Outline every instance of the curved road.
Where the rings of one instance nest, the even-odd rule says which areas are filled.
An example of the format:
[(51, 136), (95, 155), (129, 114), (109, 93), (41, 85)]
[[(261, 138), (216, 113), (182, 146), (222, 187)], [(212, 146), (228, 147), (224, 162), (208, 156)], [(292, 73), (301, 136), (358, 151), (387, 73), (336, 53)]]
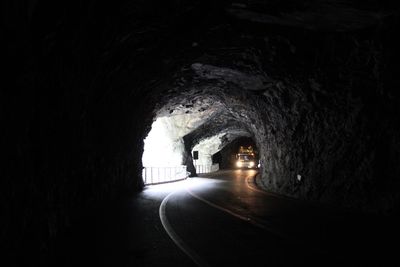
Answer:
[(111, 204), (96, 215), (93, 220), (96, 227), (83, 227), (78, 233), (84, 232), (88, 236), (86, 241), (79, 237), (78, 245), (73, 242), (74, 252), (70, 263), (74, 264), (77, 256), (81, 256), (79, 263), (85, 263), (120, 266), (396, 266), (398, 262), (396, 246), (389, 243), (398, 239), (395, 222), (377, 216), (367, 215), (320, 206), (271, 194), (259, 189), (254, 182), (256, 170), (234, 170), (217, 172), (179, 182), (161, 185), (150, 186), (134, 198)]

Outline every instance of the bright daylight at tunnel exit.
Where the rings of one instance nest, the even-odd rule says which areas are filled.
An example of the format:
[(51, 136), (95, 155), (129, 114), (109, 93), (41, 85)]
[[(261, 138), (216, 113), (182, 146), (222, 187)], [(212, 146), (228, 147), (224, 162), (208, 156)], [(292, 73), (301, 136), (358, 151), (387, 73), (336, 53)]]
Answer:
[[(251, 135), (251, 128), (246, 119), (242, 125), (235, 121), (232, 114), (232, 121), (228, 124), (227, 118), (229, 113), (223, 109), (224, 105), (205, 100), (200, 98), (195, 105), (186, 105), (184, 112), (179, 105), (175, 110), (170, 109), (169, 115), (156, 118), (152, 124), (151, 129), (144, 141), (144, 150), (142, 158), (143, 170), (142, 176), (145, 184), (155, 184), (180, 180), (199, 173), (207, 173), (217, 171), (222, 167), (227, 168), (260, 168), (256, 155), (257, 151), (253, 150), (254, 142), (250, 137), (243, 141), (244, 137)], [(216, 123), (212, 120), (217, 120), (222, 123)], [(223, 148), (224, 156), (220, 155)]]
[(5, 76), (1, 99), (2, 134), (4, 159), (0, 182), (1, 212), (0, 228), (1, 266), (330, 266), (400, 266), (396, 244), (400, 237), (400, 55), (400, 42), (397, 37), (400, 27), (400, 4), (391, 0), (307, 0), (303, 1), (241, 0), (202, 1), (198, 0), (124, 0), (113, 3), (89, 1), (78, 4), (68, 1), (18, 1), (4, 0), (2, 10)]

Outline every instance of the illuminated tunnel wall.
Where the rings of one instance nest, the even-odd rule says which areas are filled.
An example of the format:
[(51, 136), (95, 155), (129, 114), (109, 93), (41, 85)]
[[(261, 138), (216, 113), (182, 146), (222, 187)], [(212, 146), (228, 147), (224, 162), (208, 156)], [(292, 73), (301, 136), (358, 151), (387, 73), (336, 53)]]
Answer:
[[(238, 7), (227, 1), (190, 1), (186, 3), (161, 1), (121, 2), (112, 6), (88, 1), (78, 6), (71, 2), (63, 4), (33, 0), (28, 4), (3, 4), (8, 15), (4, 20), (6, 47), (5, 60), (9, 74), (3, 83), (16, 85), (2, 88), (10, 97), (2, 97), (3, 134), (5, 159), (0, 188), (4, 215), (0, 223), (2, 241), (8, 252), (22, 246), (34, 248), (33, 254), (46, 253), (47, 244), (66, 229), (82, 207), (136, 192), (144, 188), (141, 177), (144, 142), (155, 119), (164, 116), (212, 111), (199, 126), (182, 136), (185, 151), (182, 160), (190, 169), (191, 151), (196, 144), (208, 137), (223, 134), (226, 145), (240, 135), (251, 137), (256, 143), (260, 154), (262, 183), (267, 190), (299, 198), (313, 200), (375, 212), (394, 213), (399, 212), (400, 164), (400, 124), (398, 114), (400, 105), (398, 64), (400, 43), (392, 37), (397, 35), (398, 17), (396, 12), (382, 12), (392, 7), (359, 9), (352, 7), (353, 17), (343, 17), (332, 8), (332, 16), (319, 16), (311, 20), (295, 20), (290, 16), (271, 19), (270, 9), (256, 6)], [(282, 14), (294, 13), (305, 18), (312, 17), (307, 8), (319, 8), (318, 2), (311, 1), (309, 5), (270, 3)], [(304, 178), (300, 184), (295, 181), (298, 173)]]

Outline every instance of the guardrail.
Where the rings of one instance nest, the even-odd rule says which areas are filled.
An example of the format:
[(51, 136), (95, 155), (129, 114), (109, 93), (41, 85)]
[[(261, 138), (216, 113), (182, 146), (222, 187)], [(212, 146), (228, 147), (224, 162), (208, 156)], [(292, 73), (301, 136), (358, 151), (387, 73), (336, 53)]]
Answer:
[(219, 164), (217, 163), (218, 164), (208, 165), (195, 165), (196, 173), (207, 173), (217, 171), (219, 170)]
[(187, 173), (186, 165), (180, 165), (182, 166), (168, 167), (143, 167), (142, 176), (145, 185), (157, 184), (170, 182), (175, 181), (183, 180), (187, 178), (189, 175), (188, 171)]

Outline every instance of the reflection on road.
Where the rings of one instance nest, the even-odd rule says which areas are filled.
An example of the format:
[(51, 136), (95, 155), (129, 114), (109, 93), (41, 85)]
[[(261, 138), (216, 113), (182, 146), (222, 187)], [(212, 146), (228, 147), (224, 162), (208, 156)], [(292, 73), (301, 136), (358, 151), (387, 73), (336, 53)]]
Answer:
[(365, 258), (365, 253), (374, 251), (374, 258), (386, 253), (381, 252), (382, 248), (366, 245), (369, 239), (365, 233), (368, 228), (369, 237), (378, 236), (369, 229), (374, 229), (374, 220), (366, 220), (361, 216), (348, 214), (339, 210), (320, 207), (304, 202), (278, 196), (259, 189), (254, 182), (255, 170), (234, 170), (232, 171), (221, 171), (194, 178), (190, 178), (181, 182), (148, 187), (143, 193), (144, 197), (155, 199), (162, 202), (159, 213), (163, 225), (169, 236), (175, 243), (196, 265), (203, 266), (231, 265), (233, 266), (257, 264), (259, 259), (268, 257), (268, 266), (291, 266), (295, 265), (320, 266), (322, 260), (325, 266), (353, 266), (355, 262), (369, 262), (371, 258), (361, 260), (361, 256)]

